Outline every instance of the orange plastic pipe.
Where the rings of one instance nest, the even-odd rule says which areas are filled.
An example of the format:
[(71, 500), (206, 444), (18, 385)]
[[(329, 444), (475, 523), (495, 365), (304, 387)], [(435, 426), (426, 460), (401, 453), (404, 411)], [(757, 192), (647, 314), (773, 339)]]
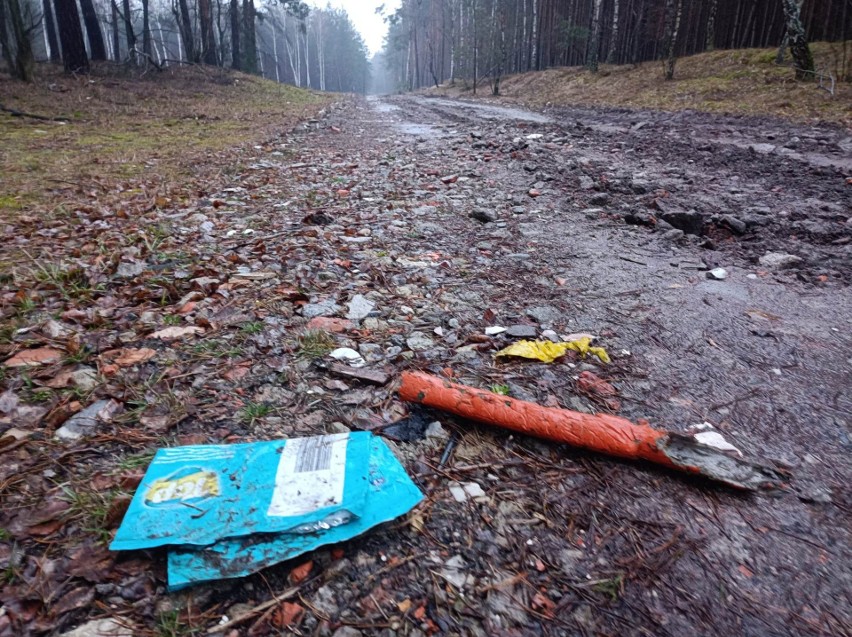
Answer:
[(662, 465), (691, 473), (698, 473), (701, 469), (674, 463), (662, 450), (658, 443), (667, 438), (668, 432), (658, 430), (646, 425), (638, 425), (624, 418), (601, 414), (593, 415), (561, 409), (550, 408), (500, 395), (468, 386), (453, 383), (448, 380), (418, 372), (403, 372), (399, 394), (402, 399), (450, 412), (468, 419), (509, 429), (521, 433), (623, 458), (648, 460)]

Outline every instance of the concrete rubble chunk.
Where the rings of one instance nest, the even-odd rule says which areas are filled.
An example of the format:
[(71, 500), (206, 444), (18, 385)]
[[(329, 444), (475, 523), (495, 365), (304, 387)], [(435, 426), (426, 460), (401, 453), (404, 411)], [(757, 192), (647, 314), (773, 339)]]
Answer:
[(110, 422), (113, 416), (121, 407), (120, 403), (111, 399), (96, 402), (67, 420), (55, 433), (56, 438), (65, 441), (76, 441), (93, 434), (100, 422)]
[(804, 261), (800, 257), (789, 254), (774, 252), (770, 252), (759, 258), (760, 265), (773, 269), (786, 269), (794, 266)]
[(60, 634), (60, 637), (134, 637), (134, 629), (126, 623), (120, 623), (116, 620), (111, 618), (90, 621), (72, 630)]
[(361, 320), (367, 317), (372, 312), (376, 305), (376, 304), (362, 295), (358, 294), (353, 297), (349, 302), (348, 307), (348, 312), (345, 317), (350, 320)]

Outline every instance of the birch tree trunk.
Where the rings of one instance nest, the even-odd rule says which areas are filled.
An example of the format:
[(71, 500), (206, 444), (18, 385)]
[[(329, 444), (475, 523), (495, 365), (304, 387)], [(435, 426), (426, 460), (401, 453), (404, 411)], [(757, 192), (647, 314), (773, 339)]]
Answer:
[(801, 80), (814, 77), (814, 60), (807, 41), (805, 29), (801, 20), (801, 3), (794, 0), (781, 0), (786, 20), (787, 35), (789, 39), (791, 54), (796, 65), (796, 78)]
[(61, 58), (59, 46), (57, 38), (55, 22), (51, 5), (49, 0), (43, 0), (42, 5), (43, 14), (44, 14), (45, 29), (49, 50), (49, 58), (51, 62), (58, 62)]
[(666, 5), (666, 50), (665, 79), (668, 81), (673, 80), (676, 60), (675, 53), (676, 46), (679, 33), (683, 6), (683, 0), (667, 0)]
[(615, 63), (618, 50), (619, 24), (619, 10), (620, 0), (614, 0), (613, 13), (613, 17), (610, 36), (610, 43), (606, 63), (611, 64)]
[(715, 47), (715, 25), (718, 8), (718, 0), (711, 0), (709, 13), (706, 30), (705, 51), (712, 51)]
[(601, 32), (600, 23), (600, 17), (602, 5), (602, 0), (594, 0), (592, 16), (591, 35), (587, 51), (586, 62), (587, 67), (592, 73), (597, 73), (599, 65), (599, 53)]

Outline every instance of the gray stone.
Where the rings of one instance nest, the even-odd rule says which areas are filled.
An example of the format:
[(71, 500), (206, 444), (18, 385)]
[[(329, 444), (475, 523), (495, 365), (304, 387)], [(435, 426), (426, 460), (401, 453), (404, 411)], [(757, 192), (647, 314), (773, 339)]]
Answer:
[(681, 239), (685, 233), (681, 230), (676, 228), (667, 231), (663, 234), (663, 238), (670, 241), (675, 241)]
[(363, 633), (359, 630), (353, 627), (349, 626), (343, 626), (338, 629), (333, 633), (333, 637), (362, 637)]
[(561, 320), (563, 317), (563, 312), (557, 308), (552, 306), (538, 306), (526, 309), (526, 314), (535, 320), (539, 323), (552, 323)]
[(611, 196), (607, 193), (598, 193), (591, 196), (588, 200), (588, 204), (592, 206), (600, 206), (608, 204), (610, 202)]
[(582, 190), (591, 190), (595, 188), (595, 181), (591, 178), (584, 175), (579, 178), (579, 188)]
[(424, 351), (435, 347), (435, 344), (433, 340), (421, 332), (414, 332), (407, 338), (406, 343), (411, 350), (416, 351)]
[(82, 367), (71, 373), (70, 379), (76, 387), (84, 391), (91, 391), (100, 383), (95, 369), (88, 367)]
[(348, 307), (348, 312), (345, 318), (352, 320), (361, 320), (367, 317), (373, 310), (376, 304), (362, 295), (358, 294), (353, 297), (349, 302)]
[(318, 589), (311, 602), (314, 606), (327, 615), (335, 618), (340, 610), (336, 601), (337, 596), (334, 591), (328, 584)]
[(771, 154), (776, 148), (776, 146), (772, 144), (762, 143), (757, 143), (749, 145), (749, 149), (759, 154), (766, 155)]
[(100, 422), (109, 422), (112, 416), (122, 405), (116, 401), (112, 400), (101, 400), (91, 405), (87, 408), (68, 419), (55, 433), (56, 437), (64, 441), (75, 441), (92, 434)]
[(449, 437), (448, 432), (443, 428), (442, 424), (438, 421), (434, 421), (428, 425), (425, 431), (425, 436), (428, 438), (434, 438), (445, 439)]
[(480, 208), (476, 208), (468, 215), (474, 219), (480, 221), (484, 223), (489, 223), (493, 222), (497, 220), (497, 215), (493, 211)]
[(383, 360), (385, 355), (383, 347), (379, 344), (367, 343), (363, 343), (358, 346), (359, 353), (369, 362), (377, 362)]
[(747, 231), (747, 226), (746, 222), (738, 218), (728, 214), (726, 214), (721, 217), (722, 222), (726, 225), (737, 234), (743, 234)]
[(130, 262), (121, 262), (116, 271), (116, 276), (123, 278), (132, 278), (137, 276), (144, 272), (147, 266), (146, 262), (138, 261), (132, 261)]
[(636, 225), (652, 227), (656, 225), (657, 221), (654, 215), (644, 211), (629, 211), (624, 217), (625, 222), (630, 225)]
[(134, 637), (134, 631), (126, 621), (120, 623), (116, 620), (111, 618), (90, 621), (72, 630), (61, 634), (60, 637)]
[(774, 269), (786, 269), (794, 266), (802, 262), (802, 258), (793, 255), (782, 253), (770, 252), (759, 258), (759, 262), (762, 266)]
[(703, 234), (704, 220), (704, 216), (700, 213), (694, 210), (671, 210), (660, 213), (661, 218), (676, 228), (681, 230), (688, 234), (700, 236)]
[(515, 338), (535, 338), (537, 335), (537, 330), (534, 326), (528, 325), (513, 325), (508, 328), (505, 333), (508, 336)]
[(466, 578), (464, 571), (466, 563), (460, 555), (456, 555), (445, 562), (443, 567), (440, 572), (442, 577), (445, 579), (457, 589), (462, 589), (464, 585)]
[(317, 303), (306, 304), (302, 309), (302, 316), (309, 319), (321, 316), (332, 316), (340, 311), (343, 308), (335, 303), (333, 299), (328, 299)]

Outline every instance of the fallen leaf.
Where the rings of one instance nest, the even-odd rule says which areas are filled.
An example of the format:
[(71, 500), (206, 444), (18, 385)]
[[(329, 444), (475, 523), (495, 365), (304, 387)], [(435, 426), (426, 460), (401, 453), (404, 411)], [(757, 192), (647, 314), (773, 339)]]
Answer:
[(128, 367), (146, 362), (152, 359), (158, 353), (154, 350), (149, 348), (140, 348), (138, 349), (127, 349), (119, 350), (120, 354), (115, 358), (113, 363), (121, 367)]
[(204, 334), (204, 329), (196, 326), (188, 326), (186, 327), (168, 327), (151, 334), (150, 337), (162, 340), (174, 340), (183, 338), (187, 336)]
[(64, 355), (63, 351), (52, 348), (36, 348), (38, 349), (24, 350), (7, 360), (4, 364), (6, 367), (13, 368), (53, 364), (60, 361)]
[(283, 602), (275, 611), (272, 616), (272, 624), (277, 628), (282, 629), (295, 628), (301, 623), (305, 610), (302, 606), (296, 603), (287, 602)]
[(71, 611), (89, 606), (93, 600), (95, 592), (94, 588), (87, 586), (81, 586), (71, 590), (50, 606), (50, 611), (53, 616), (61, 616)]
[(306, 580), (313, 568), (313, 561), (308, 561), (296, 567), (291, 571), (289, 576), (291, 583), (298, 584)]

